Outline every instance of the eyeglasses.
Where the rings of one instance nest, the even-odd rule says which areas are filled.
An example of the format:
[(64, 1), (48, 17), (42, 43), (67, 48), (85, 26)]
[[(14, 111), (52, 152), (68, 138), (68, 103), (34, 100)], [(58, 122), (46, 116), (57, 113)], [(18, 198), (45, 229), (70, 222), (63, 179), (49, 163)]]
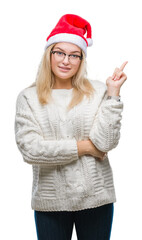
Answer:
[(67, 55), (68, 57), (68, 58), (70, 62), (70, 63), (75, 64), (80, 60), (82, 60), (83, 56), (81, 54), (81, 56), (74, 54), (67, 54), (63, 52), (59, 51), (55, 51), (51, 50), (51, 52), (55, 57), (56, 61), (63, 61)]

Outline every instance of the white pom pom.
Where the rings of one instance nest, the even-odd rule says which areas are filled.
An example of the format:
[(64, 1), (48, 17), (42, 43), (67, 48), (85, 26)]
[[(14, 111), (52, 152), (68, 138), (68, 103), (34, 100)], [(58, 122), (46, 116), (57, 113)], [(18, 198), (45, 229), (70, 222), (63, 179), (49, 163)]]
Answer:
[(90, 38), (86, 38), (87, 42), (88, 42), (88, 46), (92, 46), (93, 44), (93, 40)]

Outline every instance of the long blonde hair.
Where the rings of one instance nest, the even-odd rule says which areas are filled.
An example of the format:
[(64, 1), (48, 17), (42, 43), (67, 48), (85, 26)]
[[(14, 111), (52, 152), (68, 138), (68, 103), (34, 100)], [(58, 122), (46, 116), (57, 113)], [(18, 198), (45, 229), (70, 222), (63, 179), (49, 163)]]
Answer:
[[(41, 104), (45, 104), (49, 103), (52, 97), (51, 96), (52, 88), (54, 84), (55, 80), (54, 75), (52, 72), (51, 67), (51, 62), (50, 58), (51, 54), (51, 50), (55, 45), (56, 44), (52, 44), (52, 45), (48, 47), (43, 55), (39, 68), (36, 79), (36, 83), (37, 93), (39, 100)], [(68, 106), (68, 110), (72, 108), (76, 105), (80, 103), (85, 95), (89, 98), (94, 94), (94, 89), (93, 87), (86, 77), (86, 62), (85, 55), (82, 51), (83, 58), (77, 72), (72, 78), (73, 93), (71, 101)]]

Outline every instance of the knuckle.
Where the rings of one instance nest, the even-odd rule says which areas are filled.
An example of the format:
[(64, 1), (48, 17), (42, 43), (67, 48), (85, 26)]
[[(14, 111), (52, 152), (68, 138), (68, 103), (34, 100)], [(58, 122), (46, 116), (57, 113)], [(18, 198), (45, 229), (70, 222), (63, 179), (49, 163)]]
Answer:
[(118, 73), (117, 71), (117, 76), (121, 77), (120, 76), (124, 73), (121, 71), (120, 71)]
[(120, 69), (116, 67), (115, 70), (115, 72), (118, 72), (119, 70)]

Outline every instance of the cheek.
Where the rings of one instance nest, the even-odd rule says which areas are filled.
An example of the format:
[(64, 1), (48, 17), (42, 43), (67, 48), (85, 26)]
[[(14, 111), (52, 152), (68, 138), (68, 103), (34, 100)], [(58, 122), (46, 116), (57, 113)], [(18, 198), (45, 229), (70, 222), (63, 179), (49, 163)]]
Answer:
[(75, 75), (78, 70), (80, 66), (80, 63), (76, 65), (73, 67), (73, 71)]

